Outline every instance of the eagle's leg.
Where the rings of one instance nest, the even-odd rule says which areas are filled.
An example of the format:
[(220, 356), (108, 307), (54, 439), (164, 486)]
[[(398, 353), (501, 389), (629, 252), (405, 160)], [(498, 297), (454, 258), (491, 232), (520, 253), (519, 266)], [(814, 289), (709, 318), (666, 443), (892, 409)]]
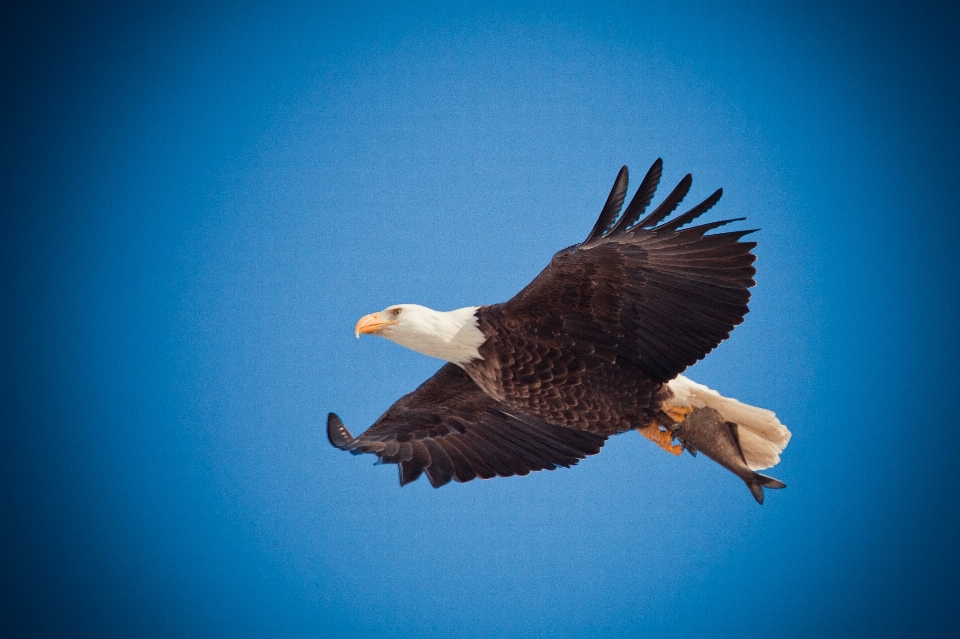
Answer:
[(636, 429), (640, 434), (649, 439), (666, 451), (674, 455), (680, 456), (683, 451), (683, 446), (679, 444), (672, 444), (673, 436), (672, 431), (662, 429), (659, 421), (655, 418), (650, 421), (648, 426)]
[(674, 405), (664, 405), (662, 409), (674, 422), (681, 423), (694, 411), (694, 407), (686, 407)]

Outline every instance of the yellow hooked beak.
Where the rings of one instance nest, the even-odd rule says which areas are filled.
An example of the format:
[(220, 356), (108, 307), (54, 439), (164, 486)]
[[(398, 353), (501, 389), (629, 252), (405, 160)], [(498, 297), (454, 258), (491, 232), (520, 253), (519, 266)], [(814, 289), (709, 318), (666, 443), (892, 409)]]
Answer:
[(355, 335), (358, 339), (361, 334), (377, 334), (388, 326), (400, 323), (396, 320), (384, 320), (379, 313), (372, 313), (361, 318), (357, 323), (355, 327)]

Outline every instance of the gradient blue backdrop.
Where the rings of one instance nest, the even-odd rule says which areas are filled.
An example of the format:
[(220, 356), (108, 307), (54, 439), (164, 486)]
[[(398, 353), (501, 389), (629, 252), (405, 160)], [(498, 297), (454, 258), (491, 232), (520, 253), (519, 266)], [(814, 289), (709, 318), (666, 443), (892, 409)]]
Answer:
[[(3, 90), (0, 179), (3, 367), (1, 631), (5, 636), (230, 637), (671, 637), (948, 636), (958, 620), (957, 378), (959, 21), (939, 5), (690, 4), (606, 2), (602, 8), (468, 4), (276, 5), (196, 4), (146, 9), (38, 4), (0, 14)], [(621, 164), (629, 164), (636, 181), (658, 155), (665, 159), (665, 187), (693, 172), (693, 199), (726, 189), (711, 219), (745, 215), (759, 232), (758, 284), (746, 323), (689, 375), (731, 396), (776, 410), (795, 436), (775, 474), (790, 485), (758, 507), (738, 479), (702, 458), (672, 458), (633, 433), (619, 437), (574, 469), (432, 489), (424, 480), (400, 490), (394, 469), (331, 449), (322, 433), (326, 411), (337, 411), (356, 433), (439, 365), (380, 339), (353, 339), (356, 318), (395, 302), (417, 302), (443, 309), (505, 300), (532, 278), (556, 250), (585, 237)]]

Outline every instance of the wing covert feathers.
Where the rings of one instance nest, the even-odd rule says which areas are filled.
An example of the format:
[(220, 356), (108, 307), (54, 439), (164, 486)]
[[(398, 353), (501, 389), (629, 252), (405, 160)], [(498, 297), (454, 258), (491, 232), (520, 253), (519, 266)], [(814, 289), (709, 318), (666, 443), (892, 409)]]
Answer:
[(400, 399), (364, 433), (354, 438), (334, 413), (328, 416), (327, 435), (332, 445), (355, 454), (367, 453), (376, 454), (381, 462), (398, 464), (401, 486), (410, 483), (425, 473), (433, 487), (439, 487), (451, 481), (464, 482), (477, 478), (488, 479), (497, 476), (527, 475), (531, 472), (573, 466), (586, 456), (598, 453), (606, 440), (604, 436), (554, 425), (507, 408), (483, 392), (460, 367), (448, 363), (416, 390)]
[(754, 243), (740, 240), (751, 230), (706, 234), (734, 220), (723, 220), (691, 227), (686, 226), (715, 205), (723, 194), (721, 189), (683, 214), (665, 222), (688, 193), (693, 179), (688, 175), (648, 216), (633, 224), (649, 204), (661, 172), (661, 160), (656, 161), (624, 215), (605, 235), (596, 235), (597, 230), (609, 227), (606, 207), (588, 241), (558, 252), (548, 266), (528, 286), (504, 305), (504, 312), (524, 326), (542, 324), (544, 317), (557, 321), (557, 330), (578, 343), (591, 343), (598, 352), (630, 362), (655, 381), (666, 382), (700, 359), (724, 340), (748, 312), (749, 290), (754, 284)]

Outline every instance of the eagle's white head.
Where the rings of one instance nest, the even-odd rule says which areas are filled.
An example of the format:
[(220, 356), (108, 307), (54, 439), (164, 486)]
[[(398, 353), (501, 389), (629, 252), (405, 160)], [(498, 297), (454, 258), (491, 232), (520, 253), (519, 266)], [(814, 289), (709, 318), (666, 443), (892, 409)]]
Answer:
[(476, 310), (480, 307), (467, 307), (447, 312), (437, 311), (417, 304), (399, 304), (390, 306), (382, 311), (364, 316), (356, 324), (355, 335), (368, 334), (378, 335), (414, 351), (461, 365), (471, 360), (481, 359), (478, 349), (486, 339), (477, 324)]

